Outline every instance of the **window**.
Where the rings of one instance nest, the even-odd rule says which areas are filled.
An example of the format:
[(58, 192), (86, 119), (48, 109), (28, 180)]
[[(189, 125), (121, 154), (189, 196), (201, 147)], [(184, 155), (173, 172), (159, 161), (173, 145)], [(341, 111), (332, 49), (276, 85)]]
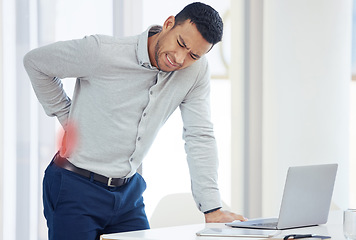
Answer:
[[(7, 59), (2, 64), (3, 73), (2, 84), (3, 110), (1, 114), (3, 119), (4, 140), (2, 171), (2, 201), (3, 205), (2, 238), (7, 239), (11, 236), (15, 239), (25, 239), (36, 240), (47, 239), (47, 229), (43, 215), (42, 200), (41, 194), (43, 173), (50, 160), (51, 156), (55, 153), (55, 126), (56, 120), (45, 115), (35, 96), (22, 63), (23, 57), (30, 49), (60, 40), (75, 38), (81, 38), (85, 35), (96, 33), (113, 34), (113, 3), (109, 1), (103, 1), (87, 0), (84, 5), (81, 0), (62, 0), (48, 2), (44, 0), (19, 0), (17, 1), (2, 1), (2, 19), (3, 59)], [(71, 96), (73, 81), (65, 79), (64, 83), (69, 95)]]

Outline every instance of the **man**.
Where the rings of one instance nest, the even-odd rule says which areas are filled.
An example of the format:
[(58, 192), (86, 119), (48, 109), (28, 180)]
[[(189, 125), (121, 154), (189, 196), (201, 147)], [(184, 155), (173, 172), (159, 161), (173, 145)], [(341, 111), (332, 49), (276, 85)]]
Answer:
[[(119, 38), (97, 35), (78, 40), (59, 42), (33, 50), (25, 56), (24, 63), (37, 97), (48, 115), (57, 117), (65, 130), (62, 146), (46, 170), (43, 185), (44, 212), (49, 230), (49, 239), (99, 239), (100, 234), (145, 229), (149, 228), (144, 206), (142, 195), (146, 185), (142, 177), (136, 172), (160, 128), (177, 107), (180, 108), (184, 125), (183, 134), (191, 178), (193, 195), (198, 207), (205, 215), (206, 222), (229, 222), (235, 220), (244, 220), (243, 216), (222, 210), (217, 182), (217, 169), (218, 163), (216, 145), (210, 120), (209, 91), (209, 70), (207, 61), (204, 56), (222, 37), (223, 23), (218, 13), (211, 7), (202, 3), (191, 3), (174, 17), (170, 16), (162, 26), (153, 26), (139, 36)], [(73, 100), (68, 98), (62, 87), (61, 78), (77, 77)]]

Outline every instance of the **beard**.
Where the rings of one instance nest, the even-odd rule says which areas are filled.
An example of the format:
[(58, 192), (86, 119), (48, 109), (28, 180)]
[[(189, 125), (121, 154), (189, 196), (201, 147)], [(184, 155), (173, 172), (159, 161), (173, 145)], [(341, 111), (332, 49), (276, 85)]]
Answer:
[(155, 46), (155, 58), (156, 64), (158, 69), (161, 70), (161, 68), (159, 62), (159, 53), (160, 45), (160, 41), (158, 40), (156, 45)]
[[(161, 40), (158, 40), (155, 46), (154, 57), (157, 67), (158, 70), (166, 72), (170, 72), (182, 69), (182, 65), (179, 64), (179, 67), (176, 62), (177, 67), (173, 68), (167, 65), (166, 64), (164, 61), (164, 57), (168, 58), (168, 53), (162, 52), (160, 41)], [(172, 58), (170, 57), (170, 59), (174, 59)], [(172, 60), (168, 60), (166, 61), (170, 61)], [(163, 70), (162, 68), (163, 66)]]

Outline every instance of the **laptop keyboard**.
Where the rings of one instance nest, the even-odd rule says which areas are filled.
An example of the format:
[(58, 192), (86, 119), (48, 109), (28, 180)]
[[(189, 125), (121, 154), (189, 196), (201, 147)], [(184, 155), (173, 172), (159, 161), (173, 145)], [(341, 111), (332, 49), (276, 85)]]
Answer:
[(251, 225), (254, 226), (259, 226), (272, 227), (276, 227), (278, 223), (279, 222), (273, 222), (265, 223), (267, 222), (263, 223), (256, 223)]

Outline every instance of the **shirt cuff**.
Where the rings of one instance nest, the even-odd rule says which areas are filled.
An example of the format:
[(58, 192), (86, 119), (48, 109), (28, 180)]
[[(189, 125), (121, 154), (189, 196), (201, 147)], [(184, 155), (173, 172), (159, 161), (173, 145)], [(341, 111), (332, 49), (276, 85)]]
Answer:
[(206, 193), (198, 198), (194, 195), (197, 205), (198, 209), (203, 213), (217, 208), (221, 208), (222, 207), (221, 200), (220, 196), (219, 191), (213, 191), (209, 193)]
[(205, 213), (203, 214), (206, 214), (214, 212), (222, 208), (220, 207), (216, 208), (203, 212)]

